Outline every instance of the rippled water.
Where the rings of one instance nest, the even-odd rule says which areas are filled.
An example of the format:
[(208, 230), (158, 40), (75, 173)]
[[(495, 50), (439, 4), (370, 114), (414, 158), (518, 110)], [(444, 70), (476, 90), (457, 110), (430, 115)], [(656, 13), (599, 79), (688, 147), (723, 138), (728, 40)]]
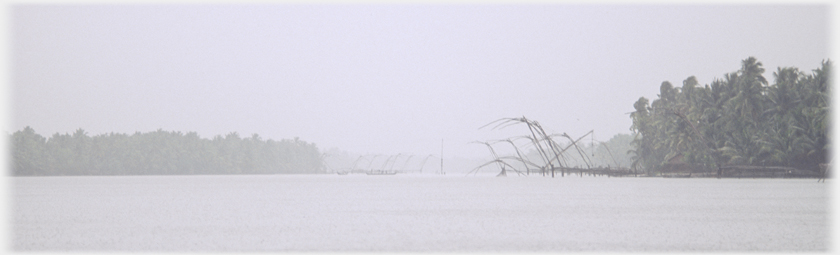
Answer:
[(686, 179), (579, 177), (549, 178), (533, 176), (508, 178), (417, 175), (376, 176), (358, 175), (266, 175), (260, 176), (144, 176), (120, 177), (11, 177), (13, 229), (12, 246), (15, 251), (404, 251), (436, 252), (484, 251), (824, 251), (829, 249), (829, 183), (818, 183), (812, 179)]

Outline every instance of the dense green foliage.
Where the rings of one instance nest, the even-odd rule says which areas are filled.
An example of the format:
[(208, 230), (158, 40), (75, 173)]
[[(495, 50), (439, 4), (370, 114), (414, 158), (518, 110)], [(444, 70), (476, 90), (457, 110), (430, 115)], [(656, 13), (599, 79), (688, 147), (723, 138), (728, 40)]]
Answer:
[(157, 175), (216, 174), (265, 174), (288, 173), (317, 173), (323, 171), (320, 154), (315, 144), (305, 142), (298, 139), (277, 141), (263, 140), (256, 134), (246, 138), (241, 138), (234, 132), (223, 137), (218, 135), (211, 139), (200, 138), (194, 131), (189, 133), (158, 131), (130, 135), (109, 133), (90, 137), (80, 128), (72, 134), (55, 134), (48, 139), (38, 134), (29, 126), (10, 135), (12, 158), (12, 174), (16, 176), (51, 175)]
[(632, 124), (631, 129), (635, 136), (633, 143), (634, 165), (651, 173), (662, 171), (675, 161), (688, 165), (695, 169), (710, 171), (724, 165), (784, 166), (816, 171), (819, 163), (828, 163), (830, 140), (829, 131), (830, 83), (831, 61), (824, 61), (821, 66), (808, 75), (794, 67), (778, 68), (773, 74), (773, 83), (769, 86), (761, 63), (750, 57), (742, 61), (741, 70), (723, 75), (724, 79), (716, 79), (711, 84), (700, 87), (694, 76), (687, 78), (680, 87), (674, 87), (668, 81), (661, 83), (659, 97), (649, 104), (648, 99), (642, 97), (634, 105), (635, 111), (631, 114)]

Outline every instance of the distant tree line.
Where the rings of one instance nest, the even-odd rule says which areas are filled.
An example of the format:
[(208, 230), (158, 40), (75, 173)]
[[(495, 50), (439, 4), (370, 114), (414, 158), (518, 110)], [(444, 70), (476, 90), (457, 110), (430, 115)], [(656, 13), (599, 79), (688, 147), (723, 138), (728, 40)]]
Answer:
[(705, 86), (699, 86), (696, 78), (692, 76), (683, 81), (682, 87), (675, 87), (667, 81), (661, 84), (658, 98), (650, 102), (642, 96), (634, 105), (635, 111), (631, 113), (632, 124), (631, 129), (635, 137), (631, 152), (634, 166), (652, 173), (665, 170), (674, 162), (690, 165), (694, 169), (712, 171), (724, 165), (781, 166), (817, 171), (820, 164), (830, 161), (828, 152), (830, 145), (829, 127), (831, 62), (827, 60), (818, 68), (807, 74), (794, 67), (776, 68), (771, 85), (763, 75), (762, 64), (752, 56), (742, 61), (740, 70), (727, 74)]
[(257, 134), (244, 138), (233, 132), (223, 136), (218, 135), (210, 139), (201, 138), (194, 132), (185, 133), (159, 130), (146, 133), (137, 132), (132, 135), (113, 133), (90, 136), (82, 129), (78, 129), (72, 134), (55, 134), (49, 138), (43, 137), (27, 126), (23, 130), (17, 131), (10, 135), (12, 162), (11, 170), (13, 176), (68, 175), (180, 175), (203, 174), (268, 174), (291, 173), (323, 173), (321, 156), (315, 144), (302, 141), (297, 138), (278, 141), (264, 140)]

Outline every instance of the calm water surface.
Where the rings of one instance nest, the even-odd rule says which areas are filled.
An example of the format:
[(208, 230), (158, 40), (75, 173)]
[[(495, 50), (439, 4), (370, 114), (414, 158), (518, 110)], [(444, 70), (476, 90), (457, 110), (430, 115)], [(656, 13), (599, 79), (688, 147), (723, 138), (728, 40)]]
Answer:
[(509, 178), (416, 175), (376, 176), (358, 175), (266, 175), (260, 176), (143, 176), (119, 177), (11, 177), (12, 211), (12, 248), (17, 251), (415, 251), (423, 252), (500, 251), (825, 251), (829, 249), (829, 185), (810, 179), (690, 179), (581, 177), (547, 178), (534, 176)]

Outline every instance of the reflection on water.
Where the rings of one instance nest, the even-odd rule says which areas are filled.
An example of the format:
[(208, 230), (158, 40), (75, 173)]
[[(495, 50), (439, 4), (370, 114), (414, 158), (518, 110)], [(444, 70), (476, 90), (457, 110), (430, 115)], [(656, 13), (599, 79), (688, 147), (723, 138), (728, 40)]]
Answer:
[(809, 179), (695, 179), (572, 177), (559, 178), (513, 177), (506, 178), (420, 175), (375, 176), (361, 175), (280, 175), (276, 176), (160, 176), (124, 177), (12, 177), (12, 248), (17, 251), (424, 251), (824, 251), (829, 247), (828, 185)]

